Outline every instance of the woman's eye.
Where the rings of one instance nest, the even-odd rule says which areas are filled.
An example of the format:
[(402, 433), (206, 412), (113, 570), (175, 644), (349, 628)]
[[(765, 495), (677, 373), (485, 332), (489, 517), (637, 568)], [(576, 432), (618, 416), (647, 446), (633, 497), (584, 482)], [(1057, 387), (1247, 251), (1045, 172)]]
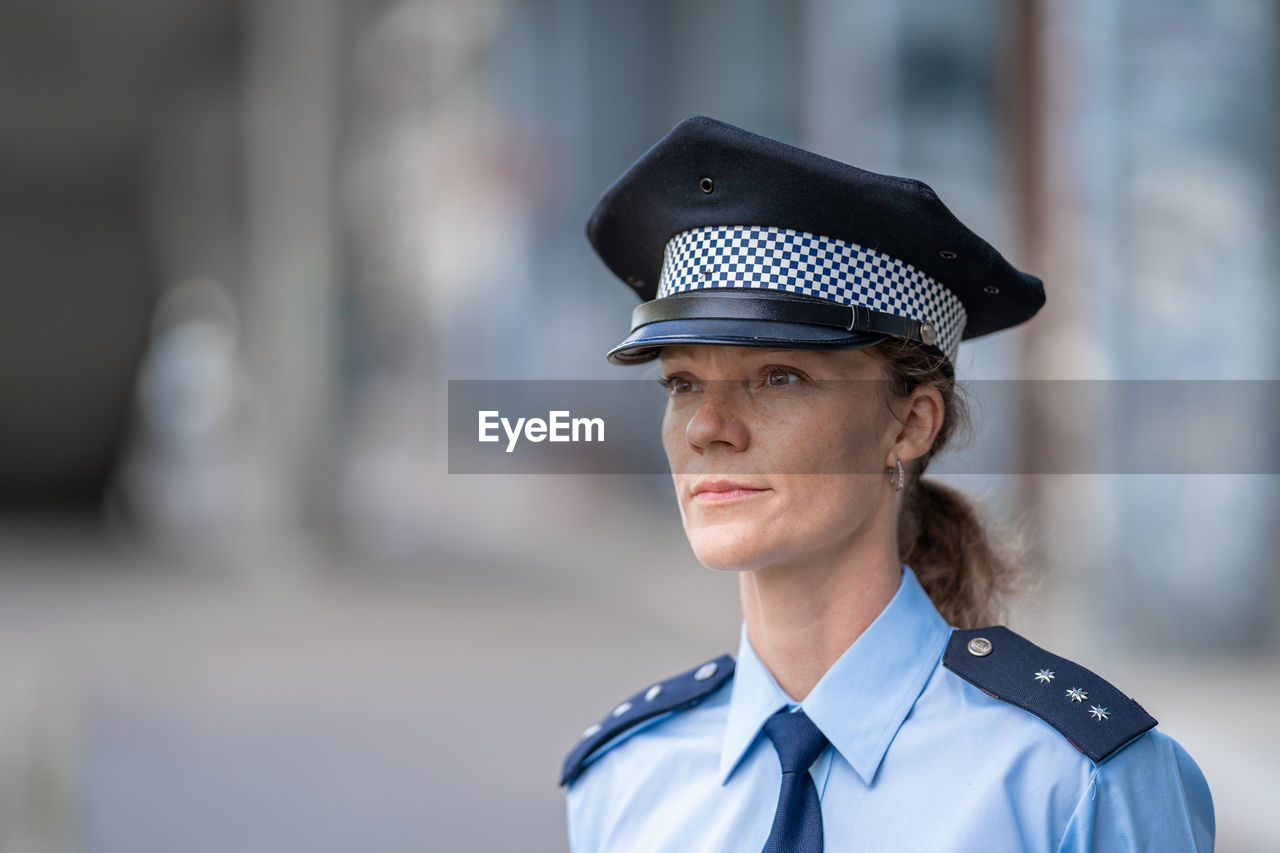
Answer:
[(694, 388), (692, 384), (688, 379), (676, 376), (677, 377), (663, 377), (659, 381), (663, 388), (665, 388), (670, 395), (676, 395), (686, 393)]
[(768, 371), (765, 378), (766, 384), (770, 386), (784, 386), (801, 379), (800, 375), (793, 371), (780, 368), (775, 368)]

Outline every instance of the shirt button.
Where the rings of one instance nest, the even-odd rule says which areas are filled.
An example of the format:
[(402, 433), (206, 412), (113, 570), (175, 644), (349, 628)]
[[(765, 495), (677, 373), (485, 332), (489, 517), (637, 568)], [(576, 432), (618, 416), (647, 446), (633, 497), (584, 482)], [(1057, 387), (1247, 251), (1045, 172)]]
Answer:
[(705, 664), (698, 669), (694, 675), (695, 680), (700, 681), (705, 681), (714, 675), (718, 669), (718, 665), (713, 661)]
[(662, 693), (662, 686), (655, 684), (647, 690), (644, 696), (645, 701), (652, 701)]
[(968, 642), (967, 649), (971, 655), (981, 657), (989, 655), (993, 649), (992, 643), (987, 639), (983, 637), (975, 637)]
[(629, 711), (632, 707), (632, 703), (628, 701), (623, 703), (618, 706), (611, 712), (613, 717), (620, 717)]
[(585, 730), (582, 735), (583, 739), (589, 738), (595, 735), (601, 731), (602, 727), (599, 723), (592, 725)]

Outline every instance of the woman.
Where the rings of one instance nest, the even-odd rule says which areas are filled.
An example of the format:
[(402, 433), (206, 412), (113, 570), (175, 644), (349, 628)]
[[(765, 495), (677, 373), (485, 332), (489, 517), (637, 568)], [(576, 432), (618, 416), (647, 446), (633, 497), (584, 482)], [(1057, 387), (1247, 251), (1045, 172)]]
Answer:
[(965, 415), (952, 381), (959, 340), (1015, 325), (1032, 316), (1045, 300), (1040, 280), (1016, 270), (953, 216), (925, 184), (861, 171), (700, 116), (680, 124), (608, 189), (589, 222), (588, 235), (604, 262), (642, 297), (630, 336), (608, 355), (617, 364), (659, 359), (669, 396), (662, 433), (685, 531), (699, 560), (712, 569), (738, 572), (743, 616), (738, 657), (723, 656), (638, 692), (589, 727), (564, 764), (570, 843), (575, 852), (646, 851), (1210, 850), (1214, 831), (1210, 791), (1194, 762), (1139, 705), (1099, 677), (991, 623), (992, 603), (1016, 572), (959, 494), (919, 476)]

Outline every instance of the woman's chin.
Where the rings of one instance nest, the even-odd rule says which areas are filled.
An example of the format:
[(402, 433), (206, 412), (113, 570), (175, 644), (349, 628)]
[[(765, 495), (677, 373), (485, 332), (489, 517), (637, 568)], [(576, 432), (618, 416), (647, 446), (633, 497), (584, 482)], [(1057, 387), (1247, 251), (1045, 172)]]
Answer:
[(738, 572), (752, 570), (762, 564), (765, 556), (765, 550), (760, 542), (749, 542), (738, 539), (727, 539), (721, 536), (710, 535), (691, 538), (691, 545), (695, 555), (701, 564), (712, 570), (727, 572)]

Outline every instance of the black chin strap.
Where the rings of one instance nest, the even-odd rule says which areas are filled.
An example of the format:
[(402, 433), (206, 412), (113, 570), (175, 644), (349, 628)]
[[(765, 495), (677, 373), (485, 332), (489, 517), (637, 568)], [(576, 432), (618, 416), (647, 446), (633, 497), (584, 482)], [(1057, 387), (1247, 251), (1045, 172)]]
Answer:
[(668, 296), (643, 303), (634, 309), (632, 317), (632, 332), (651, 323), (681, 319), (730, 319), (775, 321), (834, 327), (853, 332), (866, 332), (886, 334), (932, 346), (936, 345), (937, 333), (933, 324), (870, 309), (860, 305), (841, 305), (823, 300), (777, 292), (733, 291), (712, 295), (703, 290)]

